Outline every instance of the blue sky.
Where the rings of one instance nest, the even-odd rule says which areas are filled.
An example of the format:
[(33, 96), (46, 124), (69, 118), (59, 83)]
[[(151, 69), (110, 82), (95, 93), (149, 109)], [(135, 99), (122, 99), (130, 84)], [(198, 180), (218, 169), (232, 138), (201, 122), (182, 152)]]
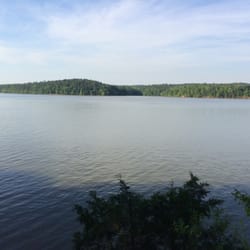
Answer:
[(0, 0), (0, 83), (8, 83), (73, 78), (85, 78), (99, 80), (103, 82), (116, 84), (207, 82), (230, 82), (239, 81), (250, 82), (250, 0), (128, 0), (94, 0)]

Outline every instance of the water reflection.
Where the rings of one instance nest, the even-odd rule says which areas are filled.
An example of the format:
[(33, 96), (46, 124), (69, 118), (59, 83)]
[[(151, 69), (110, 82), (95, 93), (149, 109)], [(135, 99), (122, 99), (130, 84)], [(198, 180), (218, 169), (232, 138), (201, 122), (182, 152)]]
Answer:
[[(76, 225), (72, 208), (72, 204), (84, 201), (88, 190), (95, 188), (103, 191), (115, 186), (117, 173), (121, 175), (137, 189), (143, 192), (148, 192), (173, 180), (178, 184), (187, 179), (190, 171), (212, 184), (218, 195), (228, 200), (228, 209), (233, 203), (230, 193), (235, 186), (249, 192), (250, 135), (249, 131), (250, 117), (250, 100), (229, 100), (146, 97), (92, 97), (58, 96), (8, 95), (0, 94), (0, 179), (1, 191), (0, 195), (1, 249), (27, 249), (41, 246), (41, 249), (70, 249), (72, 231)], [(237, 215), (234, 209), (229, 209)]]
[[(72, 209), (74, 204), (84, 204), (90, 190), (97, 190), (100, 195), (108, 195), (106, 194), (118, 191), (118, 181), (114, 179), (114, 183), (93, 183), (79, 187), (68, 187), (66, 188), (60, 187), (51, 179), (47, 177), (30, 173), (26, 171), (0, 171), (0, 183), (1, 187), (0, 202), (0, 240), (0, 249), (68, 249), (72, 248), (72, 235), (74, 231), (78, 230), (79, 225), (76, 221), (76, 216)], [(242, 208), (236, 204), (230, 194), (234, 187), (230, 186), (226, 186), (219, 189), (212, 188), (213, 194), (218, 197), (221, 197), (221, 193), (225, 193), (222, 198), (228, 197), (225, 205), (227, 213), (235, 220), (246, 220), (242, 213)], [(169, 180), (166, 180), (164, 185), (163, 183), (152, 185), (138, 184), (132, 183), (131, 188), (147, 195), (156, 190), (164, 190), (169, 184)], [(247, 188), (238, 184), (237, 187), (242, 190)]]

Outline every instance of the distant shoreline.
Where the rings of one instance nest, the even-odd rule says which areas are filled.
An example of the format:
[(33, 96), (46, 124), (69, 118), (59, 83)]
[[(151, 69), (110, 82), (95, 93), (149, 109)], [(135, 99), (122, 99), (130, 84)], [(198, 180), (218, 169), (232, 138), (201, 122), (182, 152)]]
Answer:
[(12, 84), (0, 85), (0, 93), (27, 94), (36, 94), (59, 95), (93, 96), (160, 96), (164, 97), (197, 98), (216, 98), (221, 99), (225, 98), (230, 99), (250, 99), (250, 84), (246, 83), (234, 83), (222, 84), (218, 83), (172, 84), (139, 85), (112, 85), (106, 84), (96, 81), (85, 79), (64, 79), (66, 80), (49, 81), (29, 83), (19, 84)]
[(154, 97), (169, 98), (188, 99), (216, 99), (223, 100), (221, 99), (232, 100), (249, 100), (250, 98), (250, 97), (213, 97), (205, 96), (199, 97), (181, 96), (161, 96), (153, 95), (155, 96), (143, 95), (83, 95), (65, 94), (52, 94), (28, 93), (16, 93), (12, 92), (10, 93), (4, 92), (0, 92), (0, 96), (1, 94), (6, 95), (4, 94), (11, 95), (30, 95), (53, 96), (65, 96), (88, 97)]

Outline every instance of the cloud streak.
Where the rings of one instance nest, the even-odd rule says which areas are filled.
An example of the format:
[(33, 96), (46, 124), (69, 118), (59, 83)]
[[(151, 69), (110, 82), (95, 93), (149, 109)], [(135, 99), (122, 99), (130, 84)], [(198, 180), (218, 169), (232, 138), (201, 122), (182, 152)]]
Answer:
[[(147, 1), (133, 0), (84, 2), (75, 0), (69, 5), (67, 1), (44, 1), (42, 5), (30, 0), (20, 7), (23, 11), (21, 23), (25, 24), (20, 41), (16, 42), (12, 38), (20, 35), (18, 29), (8, 30), (6, 15), (9, 10), (17, 7), (9, 6), (5, 7), (5, 15), (0, 16), (0, 20), (5, 20), (5, 27), (0, 27), (7, 35), (0, 37), (6, 47), (0, 47), (0, 63), (13, 64), (21, 64), (22, 60), (27, 64), (53, 64), (56, 70), (53, 74), (47, 72), (48, 77), (61, 75), (70, 69), (70, 74), (66, 72), (64, 76), (79, 77), (90, 77), (112, 83), (163, 82), (226, 81), (250, 81), (250, 76), (246, 70), (246, 65), (250, 66), (250, 3), (241, 0), (237, 1), (226, 0), (201, 2), (197, 0), (185, 1), (181, 0), (173, 1), (167, 1), (151, 0)], [(228, 68), (235, 70), (233, 75), (226, 73)], [(25, 39), (26, 34), (30, 41)]]
[(107, 7), (103, 7), (87, 11), (80, 8), (74, 12), (67, 15), (53, 15), (48, 18), (47, 26), (49, 35), (53, 38), (61, 39), (68, 42), (85, 44), (88, 43), (95, 43), (99, 44), (107, 42), (129, 44), (135, 45), (134, 42), (143, 42), (149, 46), (166, 45), (202, 37), (233, 39), (249, 34), (250, 14), (250, 8), (244, 9), (237, 4), (231, 4), (227, 6), (220, 4), (208, 6), (188, 7), (183, 8), (176, 6), (163, 6), (160, 10), (153, 5), (155, 1), (147, 1), (146, 3), (141, 1), (122, 1)]

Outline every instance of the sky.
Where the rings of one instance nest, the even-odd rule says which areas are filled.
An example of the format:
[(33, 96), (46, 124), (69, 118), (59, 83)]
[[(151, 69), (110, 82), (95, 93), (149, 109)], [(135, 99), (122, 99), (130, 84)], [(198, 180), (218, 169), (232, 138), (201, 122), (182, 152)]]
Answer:
[(86, 78), (112, 84), (143, 84), (166, 83), (219, 82), (250, 82), (250, 0), (84, 0), (0, 0), (0, 84), (62, 79), (69, 78)]

